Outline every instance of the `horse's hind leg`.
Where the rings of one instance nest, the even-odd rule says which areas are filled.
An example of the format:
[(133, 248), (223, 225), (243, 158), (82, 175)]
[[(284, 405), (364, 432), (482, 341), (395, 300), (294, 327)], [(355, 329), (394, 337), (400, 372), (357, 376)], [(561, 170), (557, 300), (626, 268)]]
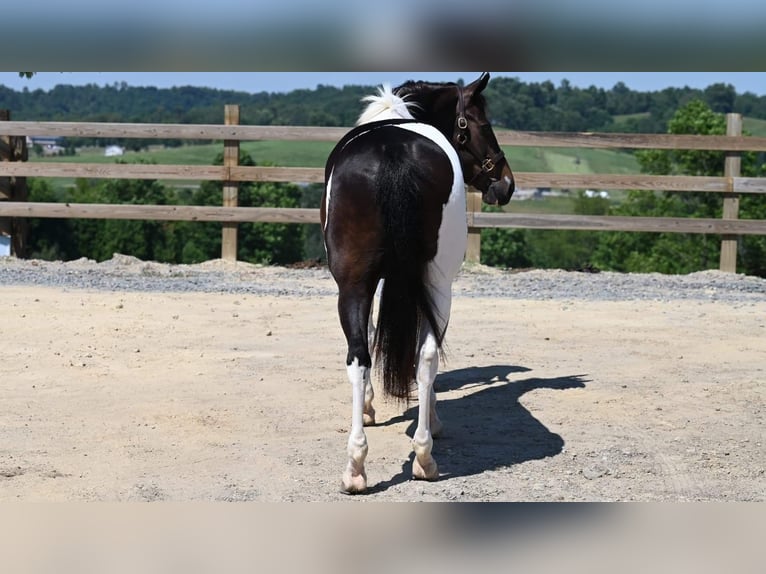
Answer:
[(342, 477), (342, 490), (349, 493), (358, 493), (366, 490), (366, 475), (364, 464), (368, 450), (367, 440), (363, 429), (365, 418), (365, 405), (372, 400), (370, 378), (371, 360), (367, 338), (367, 325), (372, 298), (372, 294), (362, 287), (356, 286), (351, 288), (340, 287), (338, 306), (342, 327), (348, 343), (347, 368), (348, 377), (352, 387), (352, 417), (348, 443), (348, 462)]
[(431, 424), (432, 403), (435, 399), (433, 391), (433, 385), (438, 367), (438, 345), (434, 335), (429, 328), (423, 342), (420, 347), (416, 377), (418, 386), (418, 423), (413, 437), (412, 444), (415, 455), (412, 471), (414, 479), (435, 480), (438, 476), (438, 467), (431, 454), (433, 444)]

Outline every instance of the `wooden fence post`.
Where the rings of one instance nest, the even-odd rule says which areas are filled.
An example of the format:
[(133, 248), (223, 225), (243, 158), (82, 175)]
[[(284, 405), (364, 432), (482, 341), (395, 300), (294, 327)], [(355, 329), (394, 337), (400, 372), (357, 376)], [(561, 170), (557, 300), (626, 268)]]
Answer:
[[(0, 235), (11, 236), (11, 254), (21, 258), (27, 256), (28, 218), (0, 218)], [(4, 162), (11, 161), (27, 161), (27, 153), (26, 138), (22, 136), (10, 136), (0, 135), (0, 161)], [(15, 177), (0, 177), (0, 201), (4, 200), (16, 202), (27, 201), (28, 197), (28, 191), (25, 177), (13, 176)], [(10, 110), (0, 110), (0, 121), (10, 121)]]
[[(237, 222), (224, 222), (222, 229), (222, 245), (221, 258), (227, 261), (237, 261)], [(239, 140), (224, 140), (224, 157), (223, 162), (224, 168), (238, 167), (240, 147)], [(238, 183), (229, 180), (224, 182), (223, 189), (223, 207), (236, 207), (238, 203)], [(240, 120), (240, 109), (238, 105), (225, 105), (225, 125), (238, 125)]]
[[(741, 176), (741, 152), (726, 152), (724, 175), (726, 179), (727, 192), (724, 194), (722, 219), (738, 219), (739, 201), (739, 196), (734, 193), (734, 178)], [(736, 272), (738, 235), (723, 235), (721, 245), (719, 270), (727, 272)], [(742, 115), (729, 112), (726, 116), (727, 124), (727, 136), (742, 136)]]
[(466, 188), (466, 196), (468, 219), (468, 241), (466, 250), (465, 261), (469, 263), (480, 263), (481, 245), (481, 229), (473, 227), (473, 214), (477, 212), (481, 212), (482, 200), (482, 193), (470, 186)]

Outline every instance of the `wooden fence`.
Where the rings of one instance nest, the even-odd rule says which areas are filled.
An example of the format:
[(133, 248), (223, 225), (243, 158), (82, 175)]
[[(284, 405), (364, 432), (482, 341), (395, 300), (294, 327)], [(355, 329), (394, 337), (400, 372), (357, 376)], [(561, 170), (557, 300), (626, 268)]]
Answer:
[[(318, 209), (254, 208), (237, 207), (237, 183), (242, 182), (323, 182), (323, 168), (250, 167), (237, 165), (240, 141), (265, 140), (338, 141), (348, 128), (260, 126), (238, 126), (239, 106), (225, 106), (225, 125), (41, 122), (2, 121), (0, 129), (6, 140), (28, 136), (66, 137), (223, 140), (224, 162), (222, 166), (69, 163), (13, 161), (0, 142), (0, 218), (76, 218), (209, 221), (223, 223), (222, 258), (236, 259), (236, 223), (246, 222), (318, 223)], [(741, 115), (727, 114), (727, 135), (711, 136), (657, 134), (573, 133), (502, 131), (497, 133), (500, 145), (579, 148), (712, 150), (726, 152), (725, 174), (721, 177), (668, 176), (515, 172), (519, 188), (618, 189), (687, 191), (724, 194), (724, 207), (722, 219), (556, 215), (501, 213), (482, 213), (477, 193), (469, 193), (467, 218), (469, 227), (468, 260), (478, 261), (480, 256), (480, 229), (490, 227), (644, 232), (675, 232), (717, 234), (722, 236), (720, 269), (735, 272), (737, 237), (746, 234), (766, 235), (766, 220), (738, 220), (738, 198), (743, 194), (766, 193), (766, 178), (749, 178), (740, 176), (740, 155), (746, 151), (766, 152), (766, 138), (741, 136)], [(45, 177), (222, 181), (224, 185), (224, 204), (220, 206), (182, 206), (37, 203), (17, 200), (12, 188), (27, 177)]]

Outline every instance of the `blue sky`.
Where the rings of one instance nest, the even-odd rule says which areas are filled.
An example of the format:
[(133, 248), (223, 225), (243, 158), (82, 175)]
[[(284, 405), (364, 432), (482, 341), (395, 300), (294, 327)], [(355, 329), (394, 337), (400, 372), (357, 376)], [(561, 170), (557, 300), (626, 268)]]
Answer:
[[(338, 86), (353, 84), (376, 85), (385, 82), (397, 85), (409, 79), (419, 79), (431, 81), (454, 81), (461, 78), (469, 82), (479, 76), (480, 72), (41, 72), (31, 79), (20, 78), (16, 72), (0, 72), (0, 84), (18, 90), (25, 88), (47, 90), (58, 84), (82, 85), (92, 83), (103, 85), (123, 82), (135, 86), (169, 87), (187, 85), (239, 90), (249, 92), (284, 92), (302, 88), (313, 89), (320, 84)], [(660, 90), (668, 87), (687, 87), (704, 88), (713, 83), (726, 83), (734, 85), (738, 93), (751, 92), (761, 96), (766, 95), (766, 72), (493, 72), (493, 76), (515, 76), (526, 82), (538, 82), (549, 80), (558, 86), (562, 79), (568, 79), (574, 86), (585, 87), (594, 85), (608, 89), (621, 81), (633, 90), (646, 91)]]

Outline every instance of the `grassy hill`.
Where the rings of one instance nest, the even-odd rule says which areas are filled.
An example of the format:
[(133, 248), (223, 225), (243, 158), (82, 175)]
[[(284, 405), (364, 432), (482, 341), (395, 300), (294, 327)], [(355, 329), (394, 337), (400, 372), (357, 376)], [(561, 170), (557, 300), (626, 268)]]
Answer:
[(766, 120), (744, 117), (743, 120), (743, 130), (753, 136), (760, 137), (766, 137)]

